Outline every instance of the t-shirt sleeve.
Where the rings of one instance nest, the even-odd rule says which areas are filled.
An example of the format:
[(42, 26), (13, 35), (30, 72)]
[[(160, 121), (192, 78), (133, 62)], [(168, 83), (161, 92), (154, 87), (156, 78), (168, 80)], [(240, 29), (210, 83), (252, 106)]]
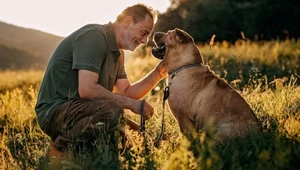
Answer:
[(73, 43), (73, 62), (72, 69), (82, 69), (92, 71), (98, 73), (100, 72), (101, 68), (100, 68), (105, 58), (107, 52), (106, 51), (106, 41), (105, 36), (102, 32), (95, 30), (89, 30), (83, 33), (82, 33), (76, 37), (74, 42)]

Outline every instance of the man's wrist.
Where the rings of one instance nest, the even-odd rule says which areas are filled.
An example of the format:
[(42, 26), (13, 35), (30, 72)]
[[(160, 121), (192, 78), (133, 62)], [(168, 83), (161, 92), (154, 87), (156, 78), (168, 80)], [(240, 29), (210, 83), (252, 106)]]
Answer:
[(159, 76), (157, 76), (159, 80), (165, 77), (160, 73), (160, 72), (157, 68), (156, 71), (158, 75)]

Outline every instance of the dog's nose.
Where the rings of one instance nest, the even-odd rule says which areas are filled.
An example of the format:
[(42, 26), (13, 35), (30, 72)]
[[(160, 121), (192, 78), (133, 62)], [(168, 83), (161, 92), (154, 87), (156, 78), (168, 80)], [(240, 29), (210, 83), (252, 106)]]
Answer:
[(153, 37), (155, 41), (157, 41), (161, 39), (166, 33), (161, 32), (157, 32), (153, 34), (155, 35)]

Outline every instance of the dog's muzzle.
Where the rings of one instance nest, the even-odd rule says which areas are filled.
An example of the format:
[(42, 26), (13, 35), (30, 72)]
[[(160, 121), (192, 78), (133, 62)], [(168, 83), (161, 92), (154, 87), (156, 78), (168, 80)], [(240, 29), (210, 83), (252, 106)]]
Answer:
[(162, 58), (163, 60), (166, 52), (166, 46), (164, 40), (163, 42), (164, 36), (167, 34), (160, 32), (156, 32), (153, 37), (154, 46), (152, 48), (152, 55), (157, 58), (162, 60)]

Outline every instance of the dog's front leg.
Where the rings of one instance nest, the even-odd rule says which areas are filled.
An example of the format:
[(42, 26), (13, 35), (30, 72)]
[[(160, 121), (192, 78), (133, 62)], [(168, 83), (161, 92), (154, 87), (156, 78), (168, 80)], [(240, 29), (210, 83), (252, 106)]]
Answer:
[(195, 157), (198, 157), (200, 152), (199, 147), (200, 142), (199, 133), (197, 133), (197, 132), (194, 125), (193, 126), (193, 122), (189, 120), (184, 120), (186, 121), (181, 121), (179, 124), (181, 132), (184, 134), (190, 143), (189, 150), (192, 151), (192, 152)]
[(179, 126), (182, 133), (187, 137), (189, 141), (191, 141), (199, 136), (198, 135), (198, 134), (195, 128), (195, 127), (191, 121), (187, 119), (181, 119), (179, 122)]

